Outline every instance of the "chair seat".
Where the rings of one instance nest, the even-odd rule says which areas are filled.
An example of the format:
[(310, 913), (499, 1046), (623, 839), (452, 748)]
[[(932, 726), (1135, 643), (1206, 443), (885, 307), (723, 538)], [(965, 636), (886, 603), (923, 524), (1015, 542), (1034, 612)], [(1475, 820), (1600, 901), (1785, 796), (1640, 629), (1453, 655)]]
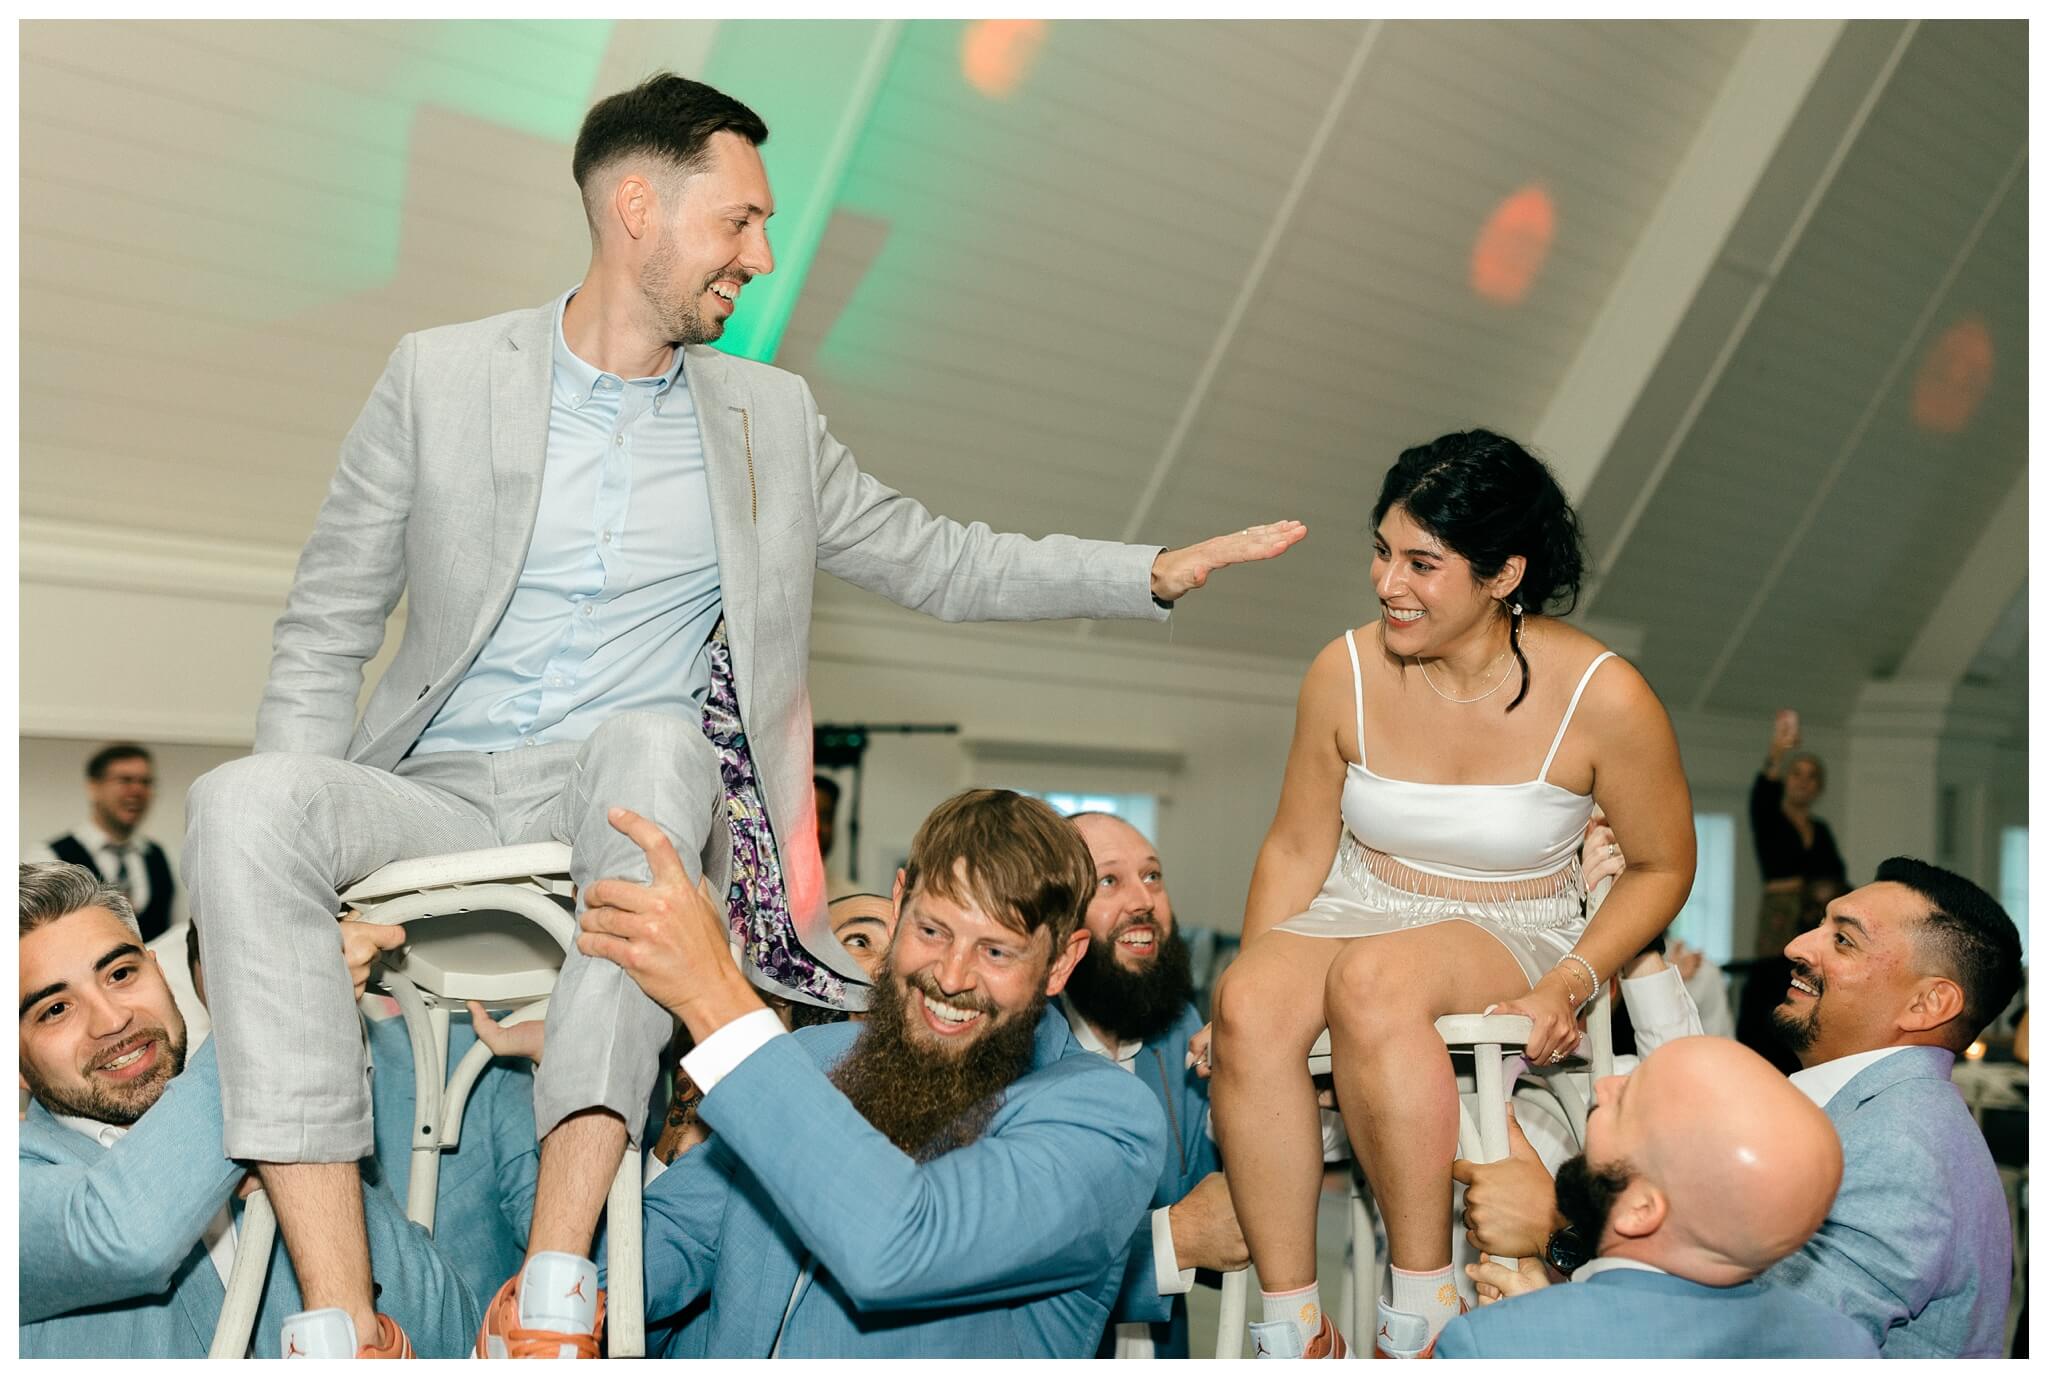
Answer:
[(548, 996), (555, 983), (564, 952), (545, 930), (531, 923), (507, 923), (508, 916), (496, 910), (433, 917), (410, 925), (402, 956), (391, 967), (424, 993), (449, 1002), (474, 999), (489, 1005), (519, 1003)]
[(415, 891), (478, 883), (531, 881), (553, 893), (570, 894), (570, 846), (557, 841), (500, 847), (395, 861), (370, 874), (342, 893), (342, 900), (357, 905)]

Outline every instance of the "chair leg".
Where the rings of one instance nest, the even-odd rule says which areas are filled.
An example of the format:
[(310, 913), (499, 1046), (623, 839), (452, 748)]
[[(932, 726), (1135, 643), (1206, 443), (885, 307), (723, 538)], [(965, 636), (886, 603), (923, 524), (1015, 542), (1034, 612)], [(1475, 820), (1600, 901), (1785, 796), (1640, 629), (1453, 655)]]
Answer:
[(1381, 1262), (1377, 1248), (1377, 1236), (1361, 1171), (1354, 1163), (1348, 1204), (1351, 1240), (1351, 1269), (1347, 1300), (1353, 1328), (1345, 1332), (1349, 1338), (1361, 1333), (1356, 1327), (1362, 1324), (1370, 1330), (1381, 1290)]
[(447, 1082), (447, 1015), (442, 1012), (437, 1036), (434, 1015), (416, 986), (395, 971), (384, 972), (384, 982), (405, 1021), (405, 1034), (412, 1042), (413, 1095), (412, 1120), (412, 1172), (405, 1189), (405, 1216), (429, 1234), (434, 1233), (434, 1212), (441, 1185), (441, 1093)]
[(274, 1248), (276, 1221), (266, 1193), (259, 1188), (247, 1199), (237, 1233), (234, 1262), (207, 1358), (211, 1360), (242, 1359), (248, 1356), (253, 1331)]
[(1238, 1359), (1242, 1357), (1247, 1320), (1249, 1269), (1240, 1269), (1223, 1274), (1215, 1355), (1219, 1359)]
[(613, 1358), (640, 1357), (645, 1353), (642, 1254), (641, 1156), (629, 1140), (607, 1201), (607, 1283), (606, 1326), (608, 1354)]

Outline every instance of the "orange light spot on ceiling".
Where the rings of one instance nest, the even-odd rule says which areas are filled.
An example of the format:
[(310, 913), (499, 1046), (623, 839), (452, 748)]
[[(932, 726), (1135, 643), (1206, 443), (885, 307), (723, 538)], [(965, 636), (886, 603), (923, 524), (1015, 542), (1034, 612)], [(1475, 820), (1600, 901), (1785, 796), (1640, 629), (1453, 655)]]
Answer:
[(1965, 429), (1990, 389), (1994, 368), (1994, 346), (1987, 326), (1981, 315), (1971, 314), (1949, 327), (1928, 351), (1914, 384), (1912, 411), (1914, 422), (1925, 431), (1954, 435)]
[(1531, 183), (1504, 199), (1490, 215), (1473, 248), (1470, 277), (1473, 291), (1482, 298), (1508, 307), (1521, 303), (1532, 288), (1546, 260), (1556, 233), (1556, 209), (1551, 196), (1541, 184)]
[(1004, 99), (1012, 95), (1024, 80), (1042, 47), (1048, 26), (1043, 20), (979, 20), (968, 25), (963, 36), (961, 59), (962, 72), (971, 85), (989, 98)]

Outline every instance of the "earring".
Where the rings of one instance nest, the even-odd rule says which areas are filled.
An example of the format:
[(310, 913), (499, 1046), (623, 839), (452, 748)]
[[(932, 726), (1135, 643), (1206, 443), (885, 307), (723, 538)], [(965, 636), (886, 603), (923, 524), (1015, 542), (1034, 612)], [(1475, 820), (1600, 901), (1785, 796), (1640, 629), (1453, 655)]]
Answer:
[(1518, 600), (1509, 604), (1509, 611), (1513, 616), (1518, 617), (1523, 616), (1523, 608)]

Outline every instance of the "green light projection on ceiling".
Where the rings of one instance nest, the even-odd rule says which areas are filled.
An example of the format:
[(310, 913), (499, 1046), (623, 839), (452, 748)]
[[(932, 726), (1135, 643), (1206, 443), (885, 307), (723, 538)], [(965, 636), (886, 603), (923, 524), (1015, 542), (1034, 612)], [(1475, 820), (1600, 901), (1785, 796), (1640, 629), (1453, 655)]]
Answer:
[[(247, 300), (261, 314), (279, 318), (387, 284), (398, 271), (411, 181), (424, 170), (415, 161), (440, 154), (454, 172), (470, 149), (422, 150), (417, 143), (421, 111), (435, 108), (571, 147), (612, 37), (613, 20), (553, 22), (471, 21), (273, 24), (241, 27), (260, 39), (260, 52), (278, 72), (297, 75), (269, 121), (251, 121), (257, 131), (223, 179), (231, 198), (262, 197), (279, 216), (278, 232), (256, 249), (252, 262), (274, 285)], [(278, 198), (275, 185), (249, 179), (255, 167), (291, 169), (292, 197)], [(448, 259), (451, 246), (437, 243), (429, 257)]]
[(727, 21), (721, 24), (702, 79), (745, 102), (761, 116), (771, 132), (762, 152), (778, 208), (769, 233), (777, 264), (774, 273), (752, 284), (717, 345), (724, 352), (765, 362), (774, 359), (867, 123), (867, 115), (890, 68), (901, 25), (895, 21)]

